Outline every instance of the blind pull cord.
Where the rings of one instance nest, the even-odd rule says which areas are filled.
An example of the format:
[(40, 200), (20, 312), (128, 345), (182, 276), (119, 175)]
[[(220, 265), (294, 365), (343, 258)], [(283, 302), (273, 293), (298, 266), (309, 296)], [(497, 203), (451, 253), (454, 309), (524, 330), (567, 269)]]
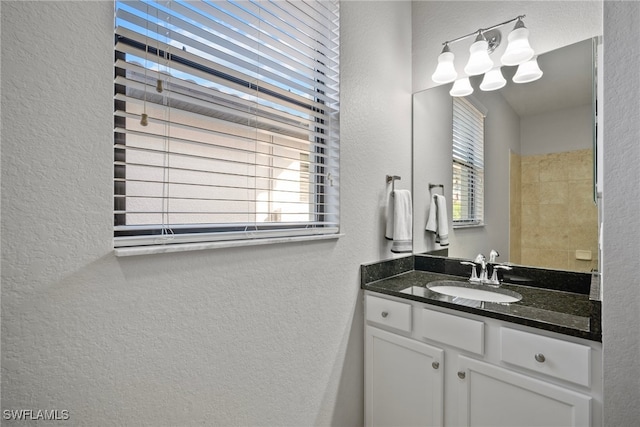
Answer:
[[(162, 221), (161, 236), (159, 240), (166, 244), (174, 239), (174, 233), (168, 224), (170, 223), (169, 217), (170, 207), (170, 171), (171, 113), (171, 90), (167, 90), (166, 97), (166, 103), (167, 107), (166, 114), (167, 119), (165, 123), (165, 165), (163, 175), (163, 206)], [(171, 76), (169, 63), (171, 59), (170, 48), (170, 42), (169, 31), (165, 30), (165, 43), (167, 47), (163, 55), (165, 62), (165, 68), (167, 83), (167, 88), (169, 88), (169, 80)], [(157, 82), (156, 91), (162, 94), (163, 90), (161, 76), (159, 73)]]
[[(145, 49), (144, 76), (144, 93), (143, 108), (143, 112), (141, 116), (140, 124), (143, 126), (148, 126), (148, 116), (146, 111), (147, 95), (147, 79), (148, 57), (148, 49), (149, 51), (148, 36), (149, 30), (148, 25), (148, 21), (146, 22)], [(147, 3), (147, 16), (149, 11), (149, 7)]]

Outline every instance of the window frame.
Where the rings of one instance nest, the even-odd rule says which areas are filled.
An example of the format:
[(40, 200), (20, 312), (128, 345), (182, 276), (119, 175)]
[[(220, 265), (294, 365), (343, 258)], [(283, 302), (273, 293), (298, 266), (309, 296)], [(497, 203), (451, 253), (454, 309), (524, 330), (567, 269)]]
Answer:
[[(339, 160), (329, 167), (324, 163), (328, 155), (339, 159), (339, 98), (335, 104), (335, 110), (327, 114), (326, 119), (315, 117), (316, 127), (308, 132), (314, 138), (309, 140), (309, 152), (300, 152), (309, 156), (309, 169), (300, 167), (299, 177), (313, 175), (315, 179), (306, 183), (298, 179), (300, 199), (303, 186), (307, 185), (310, 191), (306, 196), (313, 200), (309, 205), (315, 208), (309, 215), (314, 219), (297, 223), (279, 222), (277, 216), (268, 215), (269, 221), (264, 222), (198, 223), (179, 225), (128, 225), (126, 216), (127, 178), (127, 167), (126, 134), (116, 131), (124, 126), (125, 117), (114, 115), (114, 245), (117, 255), (123, 255), (152, 252), (154, 247), (160, 252), (187, 250), (208, 247), (224, 247), (244, 245), (256, 245), (296, 240), (311, 240), (340, 237), (339, 204)], [(155, 41), (143, 43), (116, 33), (115, 41), (138, 48), (144, 55), (167, 55)], [(199, 72), (215, 74), (217, 78), (238, 82), (238, 78), (210, 69), (181, 57), (179, 52), (173, 52), (170, 59), (197, 68)], [(318, 126), (330, 117), (333, 122), (329, 125), (334, 133), (325, 138), (324, 131)], [(322, 99), (325, 94), (318, 86), (315, 97), (311, 101), (315, 104), (325, 104)], [(114, 110), (126, 111), (126, 102), (114, 98)], [(114, 91), (116, 95), (126, 93), (126, 87), (114, 81)], [(269, 96), (280, 97), (288, 102), (297, 102), (294, 98), (272, 91)], [(127, 71), (114, 64), (115, 78), (124, 76)], [(124, 59), (125, 54), (114, 48), (115, 60)], [(321, 83), (321, 67), (316, 67), (316, 82)], [(316, 63), (322, 63), (322, 53), (317, 51)], [(255, 85), (256, 94), (267, 89), (259, 85)], [(335, 215), (335, 220), (327, 221), (327, 215)], [(316, 107), (308, 107), (313, 111), (325, 113)], [(328, 211), (325, 204), (333, 203)], [(323, 3), (334, 3), (339, 11), (335, 0)], [(252, 81), (244, 81), (248, 85), (252, 85)], [(301, 162), (305, 155), (300, 155)]]

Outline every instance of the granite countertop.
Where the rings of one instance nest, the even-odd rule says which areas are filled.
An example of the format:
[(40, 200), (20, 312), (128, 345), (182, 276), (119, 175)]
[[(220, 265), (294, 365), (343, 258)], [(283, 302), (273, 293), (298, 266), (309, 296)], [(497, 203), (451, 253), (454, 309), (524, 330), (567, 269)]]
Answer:
[[(362, 289), (383, 294), (443, 307), (564, 334), (601, 342), (600, 313), (600, 301), (594, 300), (590, 276), (584, 272), (583, 276), (575, 274), (569, 275), (547, 270), (518, 269), (516, 274), (506, 275), (500, 288), (516, 292), (522, 295), (521, 301), (507, 304), (483, 302), (449, 296), (431, 291), (426, 286), (431, 282), (442, 280), (466, 281), (470, 277), (459, 273), (464, 270), (458, 270), (459, 260), (450, 261), (446, 259), (446, 265), (455, 266), (455, 274), (450, 274), (450, 268), (444, 268), (445, 262), (437, 259), (428, 259), (411, 256), (384, 262), (368, 264), (361, 267), (362, 279)], [(542, 287), (541, 282), (550, 285)]]

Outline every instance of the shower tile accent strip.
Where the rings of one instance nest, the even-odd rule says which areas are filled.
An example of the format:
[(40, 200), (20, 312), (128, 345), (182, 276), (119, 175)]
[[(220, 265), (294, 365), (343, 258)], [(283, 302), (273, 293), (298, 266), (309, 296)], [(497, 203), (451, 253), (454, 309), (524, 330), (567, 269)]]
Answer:
[[(578, 337), (601, 342), (601, 303), (599, 299), (598, 281), (589, 273), (582, 273), (517, 266), (500, 277), (503, 281), (502, 287), (520, 293), (523, 297), (521, 301), (509, 304), (482, 303), (472, 306), (458, 304), (454, 298), (426, 290), (426, 284), (436, 280), (455, 280), (466, 281), (470, 276), (470, 267), (460, 264), (461, 259), (418, 254), (411, 256), (361, 265), (361, 285), (362, 289), (439, 306)], [(414, 286), (422, 289), (417, 293), (400, 292)]]

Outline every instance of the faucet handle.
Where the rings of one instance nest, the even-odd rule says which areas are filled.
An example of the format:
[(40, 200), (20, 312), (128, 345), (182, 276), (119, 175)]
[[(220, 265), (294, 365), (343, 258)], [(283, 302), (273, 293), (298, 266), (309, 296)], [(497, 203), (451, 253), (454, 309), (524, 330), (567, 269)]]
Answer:
[(485, 283), (488, 281), (487, 278), (487, 265), (485, 256), (482, 254), (478, 254), (475, 259), (476, 263), (480, 264), (480, 268), (481, 268), (478, 280), (481, 283)]
[(476, 265), (474, 262), (466, 261), (459, 262), (463, 265), (469, 265), (472, 267), (471, 270), (471, 276), (469, 280), (471, 282), (476, 282), (480, 281), (480, 280), (477, 275), (476, 269)]
[(492, 249), (489, 255), (489, 262), (491, 263), (495, 263), (497, 257), (499, 257), (499, 253), (496, 250)]
[(512, 267), (508, 265), (504, 264), (495, 264), (497, 265), (493, 265), (493, 270), (491, 278), (489, 282), (489, 284), (494, 285), (499, 285), (500, 283), (497, 274), (498, 269), (505, 270), (512, 270)]

